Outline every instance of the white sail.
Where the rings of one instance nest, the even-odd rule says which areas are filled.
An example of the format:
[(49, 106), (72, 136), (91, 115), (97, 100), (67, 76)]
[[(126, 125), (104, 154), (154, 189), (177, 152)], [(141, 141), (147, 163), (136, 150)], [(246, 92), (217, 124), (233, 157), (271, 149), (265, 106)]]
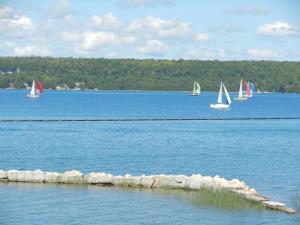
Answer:
[(219, 93), (217, 102), (218, 104), (222, 104), (222, 83), (221, 81), (220, 90), (219, 88)]
[(33, 80), (31, 89), (30, 94), (31, 96), (35, 96), (36, 94), (35, 81)]
[(227, 100), (228, 104), (231, 104), (231, 100), (226, 88), (224, 84), (223, 85), (224, 89)]
[(194, 85), (195, 83), (195, 92), (198, 94), (200, 94), (201, 90), (199, 83), (195, 82)]
[(39, 95), (36, 91), (36, 87), (35, 80), (33, 80), (30, 92), (27, 96), (31, 98), (35, 98), (39, 97)]
[(238, 97), (241, 98), (243, 97), (242, 90), (242, 80), (241, 78), (239, 92)]
[(195, 82), (193, 84), (193, 90), (192, 95), (195, 95), (193, 96), (198, 95), (199, 95), (201, 90), (200, 87), (199, 83)]

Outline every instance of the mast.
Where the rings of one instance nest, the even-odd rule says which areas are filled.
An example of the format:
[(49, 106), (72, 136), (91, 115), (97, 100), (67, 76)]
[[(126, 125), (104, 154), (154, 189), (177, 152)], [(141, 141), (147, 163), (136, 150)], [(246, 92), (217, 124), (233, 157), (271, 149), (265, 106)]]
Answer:
[(223, 85), (222, 81), (220, 87), (219, 92), (218, 99), (217, 103), (220, 104), (222, 104), (222, 83)]
[(224, 89), (227, 100), (227, 103), (230, 104), (231, 104), (231, 100), (226, 88), (224, 84), (223, 85)]

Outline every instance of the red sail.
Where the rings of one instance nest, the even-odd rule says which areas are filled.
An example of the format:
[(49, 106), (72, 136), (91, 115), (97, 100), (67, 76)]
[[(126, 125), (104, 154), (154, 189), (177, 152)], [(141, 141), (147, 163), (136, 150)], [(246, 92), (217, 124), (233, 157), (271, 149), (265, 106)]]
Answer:
[(250, 84), (249, 86), (248, 82), (244, 82), (244, 83), (246, 90), (246, 96), (250, 96)]
[(39, 94), (42, 94), (43, 92), (43, 84), (39, 82), (37, 80), (35, 81), (36, 83), (37, 89)]

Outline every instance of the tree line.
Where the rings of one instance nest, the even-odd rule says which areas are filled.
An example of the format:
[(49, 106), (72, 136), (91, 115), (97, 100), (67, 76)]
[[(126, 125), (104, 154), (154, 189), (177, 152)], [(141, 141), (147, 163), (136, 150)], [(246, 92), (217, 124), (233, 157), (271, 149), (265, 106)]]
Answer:
[(44, 84), (44, 88), (53, 88), (66, 85), (71, 88), (78, 86), (82, 88), (108, 90), (191, 90), (194, 81), (198, 81), (201, 85), (201, 89), (207, 91), (217, 91), (221, 80), (224, 82), (227, 88), (231, 91), (237, 91), (241, 77), (254, 83), (257, 89), (281, 92), (300, 92), (300, 62), (278, 61), (217, 61), (185, 60), (121, 59), (87, 58), (63, 58), (41, 57), (0, 57), (0, 88), (14, 87), (17, 88), (24, 88), (24, 83), (31, 84), (33, 78), (37, 79)]

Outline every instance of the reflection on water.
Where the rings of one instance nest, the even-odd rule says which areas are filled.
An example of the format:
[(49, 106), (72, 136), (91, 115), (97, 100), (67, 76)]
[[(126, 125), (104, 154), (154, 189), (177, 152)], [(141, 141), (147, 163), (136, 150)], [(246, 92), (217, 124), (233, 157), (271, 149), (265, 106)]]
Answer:
[(297, 193), (291, 197), (291, 202), (294, 209), (298, 212), (300, 212), (300, 193)]
[[(216, 207), (230, 210), (243, 209), (251, 209), (249, 208), (261, 209), (264, 207), (259, 203), (242, 198), (236, 194), (225, 190), (221, 191), (214, 191), (206, 189), (196, 190), (198, 191), (188, 190), (164, 189), (149, 189), (155, 195), (166, 195), (173, 196), (177, 198), (185, 201), (190, 202), (195, 206), (205, 207), (209, 206), (210, 207)], [(148, 189), (144, 191), (149, 191)]]
[(5, 186), (12, 188), (16, 188), (19, 190), (24, 190), (37, 191), (45, 189), (58, 189), (65, 190), (69, 189), (70, 192), (75, 191), (92, 191), (96, 193), (105, 189), (110, 191), (133, 192), (138, 192), (142, 194), (150, 194), (154, 197), (162, 198), (163, 197), (169, 197), (174, 198), (188, 202), (192, 203), (193, 206), (200, 207), (213, 207), (231, 210), (254, 209), (261, 209), (264, 207), (259, 203), (242, 198), (236, 194), (226, 190), (215, 190), (215, 191), (207, 189), (195, 190), (174, 189), (154, 188), (156, 189), (144, 188), (113, 187), (101, 186), (96, 185), (76, 184), (63, 184), (25, 183), (19, 183), (0, 183), (0, 185)]

